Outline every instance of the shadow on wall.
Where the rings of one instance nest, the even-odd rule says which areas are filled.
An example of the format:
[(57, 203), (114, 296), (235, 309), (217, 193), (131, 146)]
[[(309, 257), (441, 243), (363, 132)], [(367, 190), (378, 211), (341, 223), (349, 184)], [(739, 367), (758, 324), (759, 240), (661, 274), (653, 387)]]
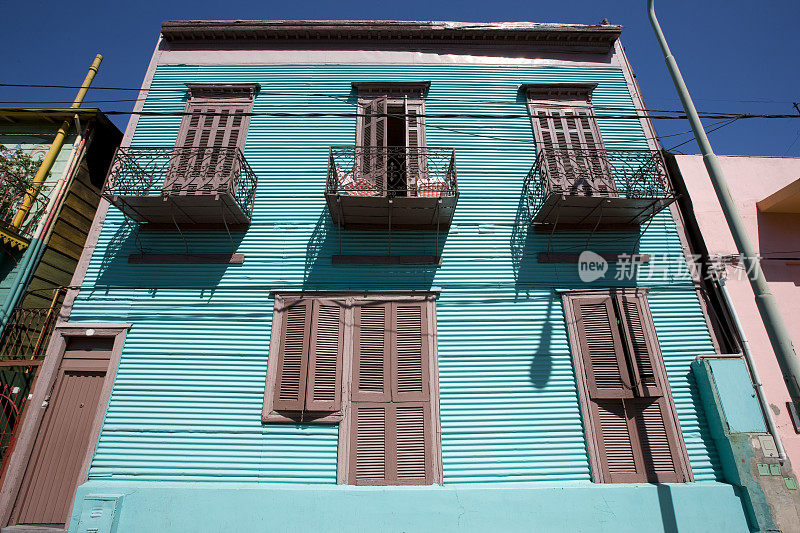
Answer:
[(162, 232), (142, 233), (134, 223), (130, 225), (120, 222), (100, 257), (96, 287), (152, 288), (193, 287), (203, 288), (216, 287), (229, 267), (237, 268), (241, 265), (197, 263), (165, 264), (132, 264), (128, 262), (131, 255), (138, 254), (226, 254), (237, 250), (244, 237), (244, 233), (196, 233)]
[(442, 256), (448, 233), (444, 230), (437, 235), (435, 231), (392, 231), (384, 230), (362, 231), (346, 230), (335, 226), (326, 208), (320, 212), (307, 243), (304, 267), (303, 290), (377, 290), (430, 290), (440, 265), (427, 264), (391, 265), (360, 264), (356, 265), (332, 265), (332, 257), (338, 255), (364, 255), (377, 257), (391, 255), (429, 255)]
[(551, 377), (553, 364), (551, 351), (552, 347), (553, 317), (554, 297), (550, 297), (539, 337), (538, 344), (534, 352), (530, 368), (530, 379), (534, 387), (539, 390), (546, 388)]

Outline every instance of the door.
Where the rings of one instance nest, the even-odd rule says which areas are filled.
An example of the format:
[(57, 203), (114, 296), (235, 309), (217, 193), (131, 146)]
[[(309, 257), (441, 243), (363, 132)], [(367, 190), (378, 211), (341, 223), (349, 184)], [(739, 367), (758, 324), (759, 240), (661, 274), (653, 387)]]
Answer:
[(62, 528), (67, 521), (75, 489), (82, 481), (79, 477), (84, 460), (89, 450), (92, 431), (98, 414), (99, 404), (113, 345), (114, 338), (71, 337), (67, 339), (67, 346), (23, 478), (11, 518), (11, 524), (36, 524)]

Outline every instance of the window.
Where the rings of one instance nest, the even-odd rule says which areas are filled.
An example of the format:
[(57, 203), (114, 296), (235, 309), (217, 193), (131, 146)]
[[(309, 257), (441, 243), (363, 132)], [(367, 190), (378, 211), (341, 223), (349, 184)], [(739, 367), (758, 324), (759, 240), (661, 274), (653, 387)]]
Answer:
[(359, 177), (369, 183), (382, 194), (390, 193), (394, 196), (415, 196), (418, 186), (427, 176), (427, 168), (424, 113), (424, 94), (428, 84), (389, 85), (357, 84), (359, 99), (356, 142), (359, 152), (356, 163)]
[(262, 419), (266, 422), (340, 423), (339, 465), (340, 483), (377, 485), (429, 484), (439, 481), (438, 414), (433, 316), (434, 301), (432, 297), (393, 296), (335, 297), (325, 295), (296, 297), (278, 295), (276, 299), (275, 312)]
[(528, 103), (538, 150), (542, 152), (552, 189), (573, 194), (592, 196), (616, 196), (616, 189), (592, 107), (590, 93), (594, 86), (535, 86), (527, 85)]
[(680, 482), (689, 480), (688, 461), (685, 456), (658, 342), (644, 291), (618, 289), (609, 291), (584, 291), (565, 294), (564, 300), (587, 436), (595, 480), (601, 482)]
[(165, 179), (164, 190), (177, 193), (200, 189), (212, 191), (226, 189), (230, 186), (232, 174), (238, 172), (236, 154), (243, 149), (253, 100), (260, 86), (254, 84), (242, 85), (190, 85), (189, 97), (176, 142), (176, 153), (171, 162), (171, 169)]

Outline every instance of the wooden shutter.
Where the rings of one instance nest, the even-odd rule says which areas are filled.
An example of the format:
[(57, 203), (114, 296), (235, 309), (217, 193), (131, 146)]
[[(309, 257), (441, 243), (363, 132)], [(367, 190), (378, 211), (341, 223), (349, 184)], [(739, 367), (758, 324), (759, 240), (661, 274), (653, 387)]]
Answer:
[(425, 152), (426, 142), (425, 144), (424, 117), (424, 110), (422, 101), (411, 100), (404, 98), (404, 109), (406, 117), (406, 152), (407, 187), (409, 191), (416, 191), (419, 181), (427, 178), (427, 160)]
[(427, 303), (422, 302), (392, 303), (393, 319), (395, 326), (393, 333), (392, 390), (392, 400), (396, 402), (425, 401), (429, 400), (429, 361), (427, 331)]
[(307, 382), (305, 397), (305, 411), (338, 411), (341, 407), (341, 385), (342, 363), (344, 348), (344, 309), (338, 301), (318, 299), (313, 301), (313, 309), (308, 359)]
[(433, 434), (430, 397), (430, 355), (428, 347), (428, 302), (363, 302), (356, 307), (355, 314), (353, 381), (351, 425), (350, 481), (358, 485), (428, 484), (433, 482)]
[(678, 482), (686, 480), (677, 428), (673, 420), (667, 387), (660, 384), (659, 369), (661, 362), (651, 318), (642, 294), (619, 292), (613, 295), (580, 295), (571, 297), (579, 355), (582, 362), (586, 395), (582, 399), (591, 418), (591, 435), (595, 442), (602, 482)]
[(277, 357), (277, 369), (274, 387), (273, 410), (296, 412), (331, 412), (341, 410), (342, 366), (344, 347), (344, 307), (340, 301), (321, 299), (287, 300), (279, 312), (283, 314)]
[(390, 303), (366, 302), (355, 307), (354, 314), (354, 342), (352, 392), (353, 401), (390, 401), (390, 376), (392, 339), (391, 334), (392, 309)]
[(274, 390), (274, 401), (273, 408), (277, 411), (303, 411), (305, 404), (305, 397), (307, 388), (306, 381), (308, 366), (308, 351), (309, 347), (313, 304), (313, 300), (307, 299), (300, 299), (286, 302), (284, 308), (280, 311), (283, 315), (278, 352), (277, 373)]
[(614, 398), (633, 397), (630, 375), (617, 324), (617, 319), (611, 296), (576, 297), (573, 304), (581, 358), (583, 358), (588, 390), (591, 398)]
[(621, 318), (620, 322), (623, 329), (628, 350), (635, 364), (631, 365), (633, 370), (633, 384), (639, 396), (664, 396), (664, 390), (660, 383), (656, 369), (661, 356), (655, 331), (650, 315), (646, 310), (643, 294), (632, 295), (628, 293), (618, 293), (616, 297), (619, 313)]
[(233, 187), (235, 180), (233, 175), (239, 171), (235, 150), (243, 148), (249, 118), (246, 114), (250, 112), (252, 107), (252, 97), (243, 97), (240, 93), (233, 95), (215, 94), (211, 91), (202, 94), (215, 97), (201, 97), (191, 99), (188, 104), (181, 125), (176, 143), (176, 155), (171, 162), (163, 187), (164, 192), (170, 194), (192, 194), (196, 192), (223, 191)]
[(380, 190), (385, 191), (386, 168), (387, 160), (387, 102), (385, 98), (366, 99), (362, 105), (363, 113), (361, 131), (361, 148), (362, 152), (360, 177), (371, 183)]
[(379, 403), (357, 402), (353, 404), (351, 435), (350, 480), (357, 485), (405, 485), (433, 483), (433, 454), (430, 409), (428, 402)]
[(571, 107), (552, 105), (532, 105), (531, 112), (534, 120), (537, 142), (545, 151), (545, 162), (553, 190), (567, 192), (574, 194), (612, 197), (617, 195), (610, 167), (606, 158), (600, 133), (590, 107)]

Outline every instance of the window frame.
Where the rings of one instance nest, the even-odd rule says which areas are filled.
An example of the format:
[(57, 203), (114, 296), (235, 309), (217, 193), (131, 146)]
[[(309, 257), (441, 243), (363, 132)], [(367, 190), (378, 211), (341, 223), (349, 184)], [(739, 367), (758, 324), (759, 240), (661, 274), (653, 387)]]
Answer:
[[(571, 290), (562, 292), (562, 301), (570, 348), (574, 369), (592, 481), (596, 483), (612, 483), (610, 476), (604, 473), (605, 468), (598, 441), (599, 434), (594, 415), (591, 411), (591, 398), (586, 370), (580, 344), (579, 333), (576, 322), (573, 300), (582, 297), (610, 297), (614, 299), (621, 295), (632, 297), (640, 297), (642, 317), (648, 332), (648, 341), (654, 349), (654, 373), (662, 388), (662, 395), (630, 398), (631, 400), (644, 399), (650, 397), (654, 399), (663, 398), (667, 410), (664, 414), (672, 428), (676, 451), (677, 461), (675, 469), (679, 482), (694, 482), (693, 474), (670, 386), (647, 298), (647, 288), (609, 288), (588, 290)], [(647, 479), (630, 482), (650, 483)]]
[[(339, 424), (337, 458), (337, 484), (350, 484), (351, 462), (354, 458), (351, 453), (353, 404), (352, 397), (354, 350), (354, 310), (357, 304), (371, 302), (426, 302), (428, 369), (428, 414), (431, 420), (430, 429), (432, 470), (431, 475), (434, 484), (442, 484), (443, 476), (439, 395), (439, 375), (438, 364), (436, 304), (437, 295), (433, 293), (381, 292), (370, 293), (314, 292), (273, 292), (274, 303), (262, 414), (262, 424), (286, 423), (297, 424)], [(345, 326), (342, 358), (341, 409), (323, 416), (301, 421), (274, 410), (274, 402), (281, 334), (286, 314), (280, 310), (286, 303), (300, 298), (336, 300), (345, 302), (344, 319)]]

